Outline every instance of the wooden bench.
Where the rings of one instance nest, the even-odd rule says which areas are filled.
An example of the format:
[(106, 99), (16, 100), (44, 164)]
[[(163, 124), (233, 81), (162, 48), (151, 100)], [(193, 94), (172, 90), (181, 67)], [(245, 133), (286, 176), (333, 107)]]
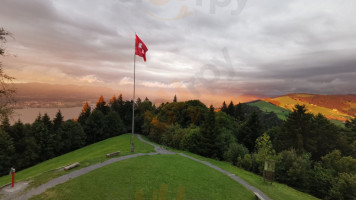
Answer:
[(257, 200), (265, 200), (261, 195), (255, 192), (254, 192), (256, 199)]
[(118, 152), (115, 152), (107, 154), (106, 155), (107, 158), (121, 154), (120, 153), (120, 151), (116, 151)]
[(78, 162), (74, 163), (65, 167), (64, 166), (64, 170), (66, 170), (66, 171), (79, 166), (80, 164), (81, 163)]

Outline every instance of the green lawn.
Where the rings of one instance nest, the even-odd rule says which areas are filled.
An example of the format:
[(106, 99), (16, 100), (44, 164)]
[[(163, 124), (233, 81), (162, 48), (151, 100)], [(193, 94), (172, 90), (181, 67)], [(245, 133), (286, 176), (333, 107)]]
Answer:
[(290, 110), (282, 108), (278, 106), (272, 104), (268, 102), (262, 101), (254, 101), (256, 102), (248, 103), (249, 104), (247, 105), (254, 106), (258, 107), (261, 111), (266, 112), (274, 112), (278, 117), (279, 118), (283, 120), (286, 120), (288, 116), (291, 112)]
[[(52, 179), (68, 172), (58, 170), (57, 169), (75, 162), (80, 162), (80, 167), (75, 169), (78, 169), (92, 165), (92, 164), (102, 162), (106, 160), (105, 154), (110, 153), (116, 151), (121, 151), (120, 156), (131, 154), (130, 149), (130, 134), (125, 134), (120, 136), (115, 137), (90, 145), (74, 151), (54, 158), (43, 162), (29, 168), (20, 171), (16, 173), (16, 182), (23, 180), (31, 179), (32, 181), (30, 185), (31, 187), (35, 187)], [(140, 153), (153, 152), (154, 148), (150, 145), (143, 143), (136, 138), (135, 139), (135, 153)], [(6, 175), (1, 177), (0, 178), (0, 186), (11, 182), (11, 176)]]
[(146, 156), (129, 159), (112, 164), (96, 170), (92, 172), (66, 182), (48, 190), (40, 195), (31, 199), (64, 199), (68, 200), (73, 199), (126, 199), (199, 199), (226, 200), (230, 199), (249, 200), (255, 199), (253, 193), (249, 191), (239, 184), (227, 176), (202, 164), (177, 155), (157, 155), (153, 156)]
[(263, 192), (269, 197), (274, 200), (301, 200), (299, 199), (308, 200), (314, 200), (319, 199), (306, 193), (301, 192), (294, 189), (284, 184), (277, 183), (275, 182), (272, 184), (264, 182), (262, 177), (232, 165), (229, 163), (203, 157), (187, 152), (182, 152), (188, 155), (206, 161), (223, 169), (229, 172), (238, 176)]
[[(272, 184), (263, 182), (263, 177), (234, 166), (227, 162), (219, 161), (212, 159), (203, 157), (189, 152), (177, 150), (171, 148), (167, 148), (170, 150), (179, 153), (183, 153), (185, 154), (201, 160), (206, 161), (227, 171), (238, 176), (247, 182), (251, 185), (257, 188), (263, 192), (269, 197), (274, 200), (301, 200), (299, 199), (308, 200), (316, 200), (319, 199), (306, 193), (301, 192), (290, 187), (286, 185), (275, 182)], [(149, 140), (145, 137), (142, 137), (146, 140)]]

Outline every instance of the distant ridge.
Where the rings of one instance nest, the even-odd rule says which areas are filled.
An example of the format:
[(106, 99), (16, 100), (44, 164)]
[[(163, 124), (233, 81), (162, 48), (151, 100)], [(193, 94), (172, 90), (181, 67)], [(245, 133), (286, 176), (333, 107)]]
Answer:
[(296, 93), (292, 93), (294, 94), (289, 94), (273, 98), (266, 98), (260, 100), (268, 102), (285, 109), (291, 110), (298, 104), (306, 106), (307, 110), (311, 113), (316, 114), (320, 113), (329, 119), (341, 121), (345, 121), (356, 116), (356, 94), (336, 95), (322, 95), (318, 94)]

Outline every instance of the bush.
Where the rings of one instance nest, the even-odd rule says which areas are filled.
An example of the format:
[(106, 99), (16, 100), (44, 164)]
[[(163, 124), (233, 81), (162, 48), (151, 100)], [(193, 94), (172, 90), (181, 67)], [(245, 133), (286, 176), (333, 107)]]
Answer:
[(228, 161), (234, 165), (237, 165), (238, 163), (238, 158), (244, 158), (247, 153), (248, 155), (248, 149), (241, 144), (237, 143), (232, 143), (231, 145), (230, 143), (228, 150), (224, 152), (224, 160)]
[(200, 129), (199, 127), (192, 127), (194, 128), (185, 129), (187, 130), (186, 132), (182, 138), (180, 144), (180, 148), (184, 150), (186, 150), (193, 153), (199, 153), (200, 148), (199, 147), (200, 142), (201, 138)]
[(337, 182), (334, 183), (332, 189), (331, 189), (329, 198), (332, 199), (351, 200), (355, 200), (356, 198), (356, 174), (342, 173), (341, 173)]
[(251, 155), (249, 154), (245, 154), (244, 157), (238, 157), (238, 166), (241, 167), (246, 170), (251, 171), (253, 167), (253, 160)]

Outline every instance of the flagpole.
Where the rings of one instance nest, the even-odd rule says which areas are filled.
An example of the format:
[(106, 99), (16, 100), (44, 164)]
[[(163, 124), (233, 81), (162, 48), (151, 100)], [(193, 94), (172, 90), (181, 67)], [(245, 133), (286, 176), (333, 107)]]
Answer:
[[(136, 53), (135, 51), (134, 54), (134, 81), (133, 96), (132, 114), (132, 129), (131, 144), (131, 152), (134, 152), (134, 141), (133, 143), (134, 135), (134, 114), (135, 98), (135, 63), (136, 57)], [(135, 33), (135, 50), (136, 52), (136, 31)]]

